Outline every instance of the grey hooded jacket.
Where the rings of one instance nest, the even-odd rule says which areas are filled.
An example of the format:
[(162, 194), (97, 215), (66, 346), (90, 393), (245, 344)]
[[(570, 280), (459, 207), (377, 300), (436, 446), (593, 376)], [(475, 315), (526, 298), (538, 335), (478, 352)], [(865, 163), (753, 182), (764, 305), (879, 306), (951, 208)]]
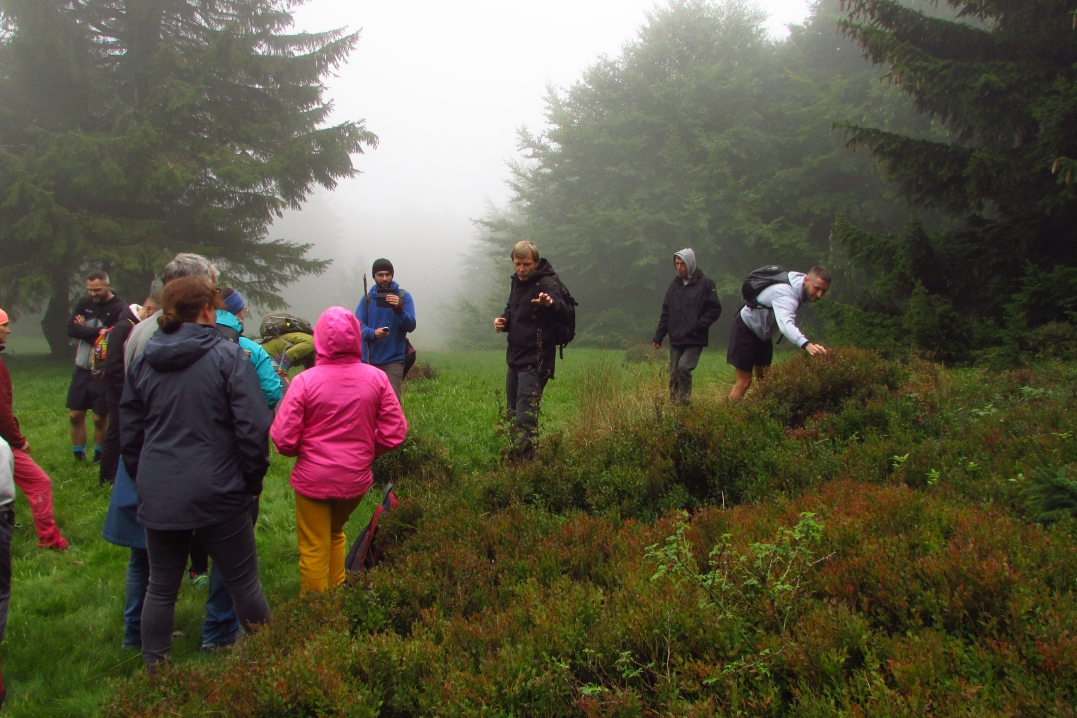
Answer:
[(217, 525), (249, 509), (252, 496), (260, 494), (268, 465), (268, 432), (272, 419), (250, 360), (237, 344), (223, 340), (214, 326), (185, 323), (174, 334), (154, 333), (143, 354), (132, 361), (120, 406), (122, 456), (129, 475), (137, 483), (139, 521), (144, 527), (160, 530), (185, 530)]

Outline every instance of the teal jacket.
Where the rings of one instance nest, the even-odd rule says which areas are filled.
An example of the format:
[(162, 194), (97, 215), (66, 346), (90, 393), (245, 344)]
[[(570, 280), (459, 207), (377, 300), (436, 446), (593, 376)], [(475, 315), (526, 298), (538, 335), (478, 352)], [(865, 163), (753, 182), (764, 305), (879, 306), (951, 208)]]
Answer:
[(217, 323), (235, 330), (240, 336), (238, 342), (240, 347), (249, 357), (256, 372), (263, 395), (269, 408), (274, 409), (281, 400), (283, 395), (282, 385), (279, 377), (268, 354), (259, 344), (243, 336), (243, 324), (236, 316), (225, 310), (218, 309), (216, 313), (217, 317)]

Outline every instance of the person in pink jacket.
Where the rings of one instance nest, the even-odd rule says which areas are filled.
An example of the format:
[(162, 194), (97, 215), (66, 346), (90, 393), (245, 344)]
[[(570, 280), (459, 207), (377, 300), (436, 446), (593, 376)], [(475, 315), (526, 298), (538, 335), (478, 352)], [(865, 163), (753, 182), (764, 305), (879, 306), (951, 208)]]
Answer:
[(316, 364), (293, 379), (269, 432), (279, 454), (299, 457), (289, 479), (296, 493), (296, 510), (302, 592), (326, 590), (344, 582), (346, 545), (344, 525), (373, 483), (371, 467), (376, 456), (401, 446), (407, 434), (407, 423), (385, 372), (362, 362), (361, 325), (353, 313), (341, 307), (331, 307), (322, 314), (315, 327)]

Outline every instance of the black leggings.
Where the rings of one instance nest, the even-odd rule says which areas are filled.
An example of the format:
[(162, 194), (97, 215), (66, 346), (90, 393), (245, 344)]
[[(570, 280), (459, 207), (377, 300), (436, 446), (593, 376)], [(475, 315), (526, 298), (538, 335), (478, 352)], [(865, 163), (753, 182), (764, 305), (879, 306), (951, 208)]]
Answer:
[(185, 572), (192, 536), (197, 536), (220, 571), (234, 604), (237, 616), (245, 629), (267, 622), (272, 616), (259, 582), (255, 539), (251, 514), (246, 512), (217, 525), (193, 530), (165, 531), (146, 528), (146, 534), (150, 571), (149, 585), (142, 615), (143, 658), (148, 667), (168, 658), (171, 646), (175, 605)]

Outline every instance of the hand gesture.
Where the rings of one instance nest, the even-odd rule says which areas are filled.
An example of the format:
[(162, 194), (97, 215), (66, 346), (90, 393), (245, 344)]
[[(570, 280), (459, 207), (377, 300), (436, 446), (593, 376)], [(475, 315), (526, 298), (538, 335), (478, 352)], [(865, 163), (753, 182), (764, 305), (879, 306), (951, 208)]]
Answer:
[(536, 299), (531, 300), (531, 303), (543, 307), (549, 307), (553, 305), (553, 300), (548, 294), (544, 292), (540, 292)]
[(76, 315), (74, 318), (75, 323), (79, 325), (85, 325), (86, 323), (86, 318), (82, 315)]
[(386, 296), (385, 300), (389, 307), (394, 308), (394, 309), (401, 304), (400, 297), (394, 293), (390, 293)]
[(494, 324), (495, 332), (500, 333), (505, 331), (506, 323), (506, 319), (503, 317), (498, 317), (494, 319)]
[(662, 345), (660, 342), (652, 342), (653, 346), (653, 348), (657, 350), (661, 349)]
[(805, 347), (811, 356), (818, 356), (828, 354), (828, 350), (823, 346), (824, 345), (811, 343), (809, 342)]
[(389, 332), (388, 326), (376, 329), (374, 333), (374, 339), (378, 340), (382, 339), (388, 336)]

